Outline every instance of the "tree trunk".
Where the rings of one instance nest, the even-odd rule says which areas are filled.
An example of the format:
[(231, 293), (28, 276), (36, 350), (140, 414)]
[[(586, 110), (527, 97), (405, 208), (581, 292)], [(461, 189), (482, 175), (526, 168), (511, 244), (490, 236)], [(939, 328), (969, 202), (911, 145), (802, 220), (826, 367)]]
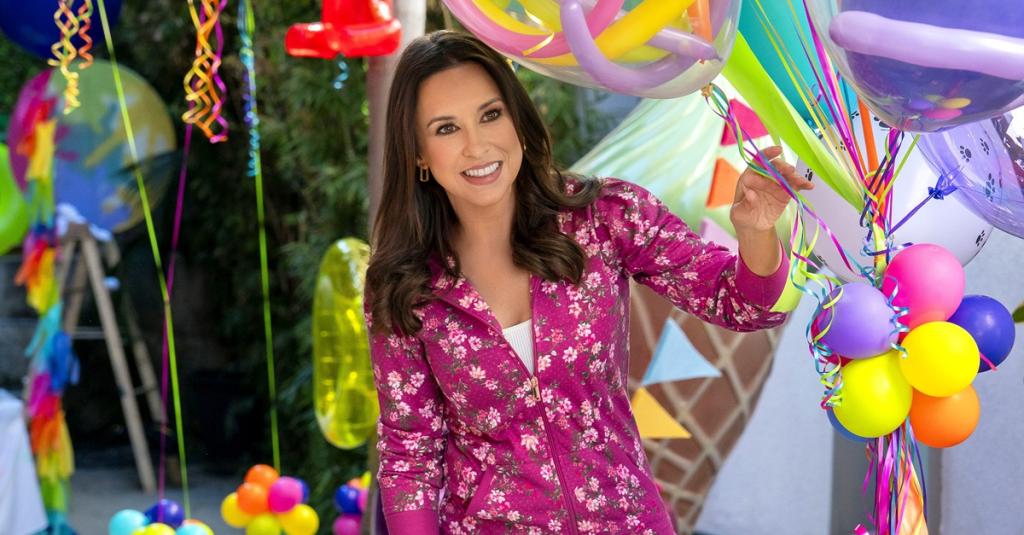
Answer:
[[(386, 111), (389, 91), (400, 54), (411, 41), (424, 34), (426, 13), (426, 2), (419, 0), (394, 0), (394, 13), (402, 25), (402, 36), (399, 48), (393, 55), (381, 57), (372, 57), (368, 59), (367, 83), (367, 92), (370, 126), (368, 157), (369, 229), (372, 236), (374, 222), (380, 202), (383, 185), (383, 159), (386, 122)], [(362, 535), (387, 534), (387, 529), (380, 514), (376, 476), (379, 460), (376, 445), (377, 438), (375, 433), (369, 440), (368, 468), (373, 477), (367, 509), (364, 513), (362, 527)]]

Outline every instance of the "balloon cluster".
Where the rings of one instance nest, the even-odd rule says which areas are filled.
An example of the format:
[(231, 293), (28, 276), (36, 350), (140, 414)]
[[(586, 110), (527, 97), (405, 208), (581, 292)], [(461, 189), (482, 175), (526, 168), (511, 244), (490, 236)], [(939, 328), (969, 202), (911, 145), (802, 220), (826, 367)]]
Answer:
[(1009, 311), (994, 299), (984, 296), (964, 296), (965, 276), (957, 257), (935, 244), (917, 244), (897, 252), (885, 270), (880, 289), (863, 282), (851, 282), (836, 288), (816, 313), (810, 332), (835, 362), (841, 363), (841, 400), (830, 409), (830, 420), (845, 436), (862, 439), (879, 437), (893, 432), (908, 418), (918, 441), (933, 447), (951, 447), (963, 441), (975, 430), (980, 414), (979, 400), (971, 384), (978, 373), (993, 368), (1008, 356), (1014, 341), (1014, 324)]
[(173, 500), (161, 499), (143, 513), (137, 510), (127, 509), (117, 512), (111, 519), (108, 526), (108, 535), (213, 535), (213, 530), (203, 522), (193, 519), (185, 519), (184, 511), (181, 505)]
[(495, 2), (491, 0), (445, 0), (445, 4), (467, 29), (493, 48), (514, 61), (540, 73), (566, 82), (644, 97), (673, 98), (692, 92), (709, 83), (721, 70), (734, 42), (740, 2), (736, 0), (675, 0), (666, 2), (647, 0), (625, 4), (620, 0), (521, 0), (514, 2)]
[(344, 57), (379, 56), (391, 54), (398, 48), (401, 35), (401, 24), (394, 17), (391, 0), (323, 0), (321, 22), (293, 24), (288, 30), (285, 37), (285, 46), (288, 53), (293, 56), (332, 59), (340, 55)]
[(225, 522), (232, 527), (245, 529), (247, 535), (279, 535), (283, 532), (287, 535), (314, 535), (319, 527), (319, 517), (313, 508), (306, 504), (309, 493), (308, 486), (300, 479), (279, 475), (275, 469), (269, 466), (260, 464), (252, 467), (247, 473), (244, 481), (235, 492), (228, 495), (221, 504), (221, 514)]
[(370, 482), (370, 475), (368, 471), (360, 478), (354, 478), (337, 489), (334, 498), (334, 504), (340, 515), (333, 524), (333, 535), (358, 535), (361, 531), (361, 524), (362, 518), (367, 509), (368, 489)]

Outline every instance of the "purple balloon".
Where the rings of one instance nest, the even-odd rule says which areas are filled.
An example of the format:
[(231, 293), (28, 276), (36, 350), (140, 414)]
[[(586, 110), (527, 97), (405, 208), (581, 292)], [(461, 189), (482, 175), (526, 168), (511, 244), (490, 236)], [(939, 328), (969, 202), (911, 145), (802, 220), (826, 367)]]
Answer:
[(840, 71), (872, 109), (886, 122), (902, 130), (932, 132), (987, 118), (1024, 104), (1024, 3), (998, 0), (843, 0), (808, 2), (814, 15), (815, 23)]
[(947, 178), (958, 188), (960, 200), (976, 213), (1001, 230), (1024, 238), (1024, 109), (1018, 108), (1008, 113), (986, 120), (961, 126), (944, 132), (920, 136), (919, 145), (934, 170)]
[(976, 342), (980, 352), (985, 358), (981, 359), (979, 372), (987, 371), (991, 369), (986, 359), (996, 366), (1002, 363), (1010, 353), (1015, 340), (1015, 326), (1011, 313), (998, 301), (990, 297), (981, 295), (968, 295), (963, 298), (959, 307), (948, 321), (962, 327), (969, 332)]
[(333, 535), (359, 535), (360, 531), (361, 518), (357, 515), (349, 514), (343, 514), (333, 523)]
[(181, 526), (184, 520), (184, 511), (181, 505), (174, 501), (169, 499), (162, 499), (145, 511), (145, 515), (149, 520), (150, 523), (154, 523), (159, 522), (170, 526), (176, 529)]
[(821, 340), (826, 345), (835, 353), (845, 357), (855, 359), (872, 357), (888, 351), (897, 338), (892, 320), (894, 313), (890, 307), (884, 294), (870, 284), (862, 282), (852, 282), (835, 289), (829, 297), (829, 303), (839, 294), (839, 300), (831, 307), (823, 310), (819, 308), (816, 321), (823, 325), (828, 325), (828, 330)]

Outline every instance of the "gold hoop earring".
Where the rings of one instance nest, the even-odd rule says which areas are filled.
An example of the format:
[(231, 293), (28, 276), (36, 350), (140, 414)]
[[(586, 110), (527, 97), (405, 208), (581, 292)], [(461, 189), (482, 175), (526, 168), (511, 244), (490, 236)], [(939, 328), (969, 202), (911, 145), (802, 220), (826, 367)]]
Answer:
[(429, 170), (425, 167), (420, 167), (419, 172), (419, 181), (423, 183), (428, 182), (430, 178), (429, 175)]

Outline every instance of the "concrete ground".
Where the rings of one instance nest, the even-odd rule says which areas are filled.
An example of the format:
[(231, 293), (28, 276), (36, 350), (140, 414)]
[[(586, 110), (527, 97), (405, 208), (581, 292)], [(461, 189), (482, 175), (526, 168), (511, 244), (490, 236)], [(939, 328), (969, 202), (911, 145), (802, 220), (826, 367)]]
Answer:
[[(154, 495), (148, 495), (142, 492), (134, 466), (130, 463), (119, 467), (78, 467), (72, 478), (72, 499), (69, 509), (69, 520), (72, 527), (81, 535), (106, 535), (109, 520), (117, 511), (130, 508), (143, 511), (155, 503), (158, 498)], [(219, 510), (221, 501), (240, 484), (240, 480), (211, 474), (198, 467), (189, 470), (189, 492), (191, 508), (191, 517), (206, 523), (219, 535), (225, 535), (242, 532), (227, 526), (221, 518)], [(164, 496), (182, 503), (182, 490), (178, 488), (169, 488)]]

